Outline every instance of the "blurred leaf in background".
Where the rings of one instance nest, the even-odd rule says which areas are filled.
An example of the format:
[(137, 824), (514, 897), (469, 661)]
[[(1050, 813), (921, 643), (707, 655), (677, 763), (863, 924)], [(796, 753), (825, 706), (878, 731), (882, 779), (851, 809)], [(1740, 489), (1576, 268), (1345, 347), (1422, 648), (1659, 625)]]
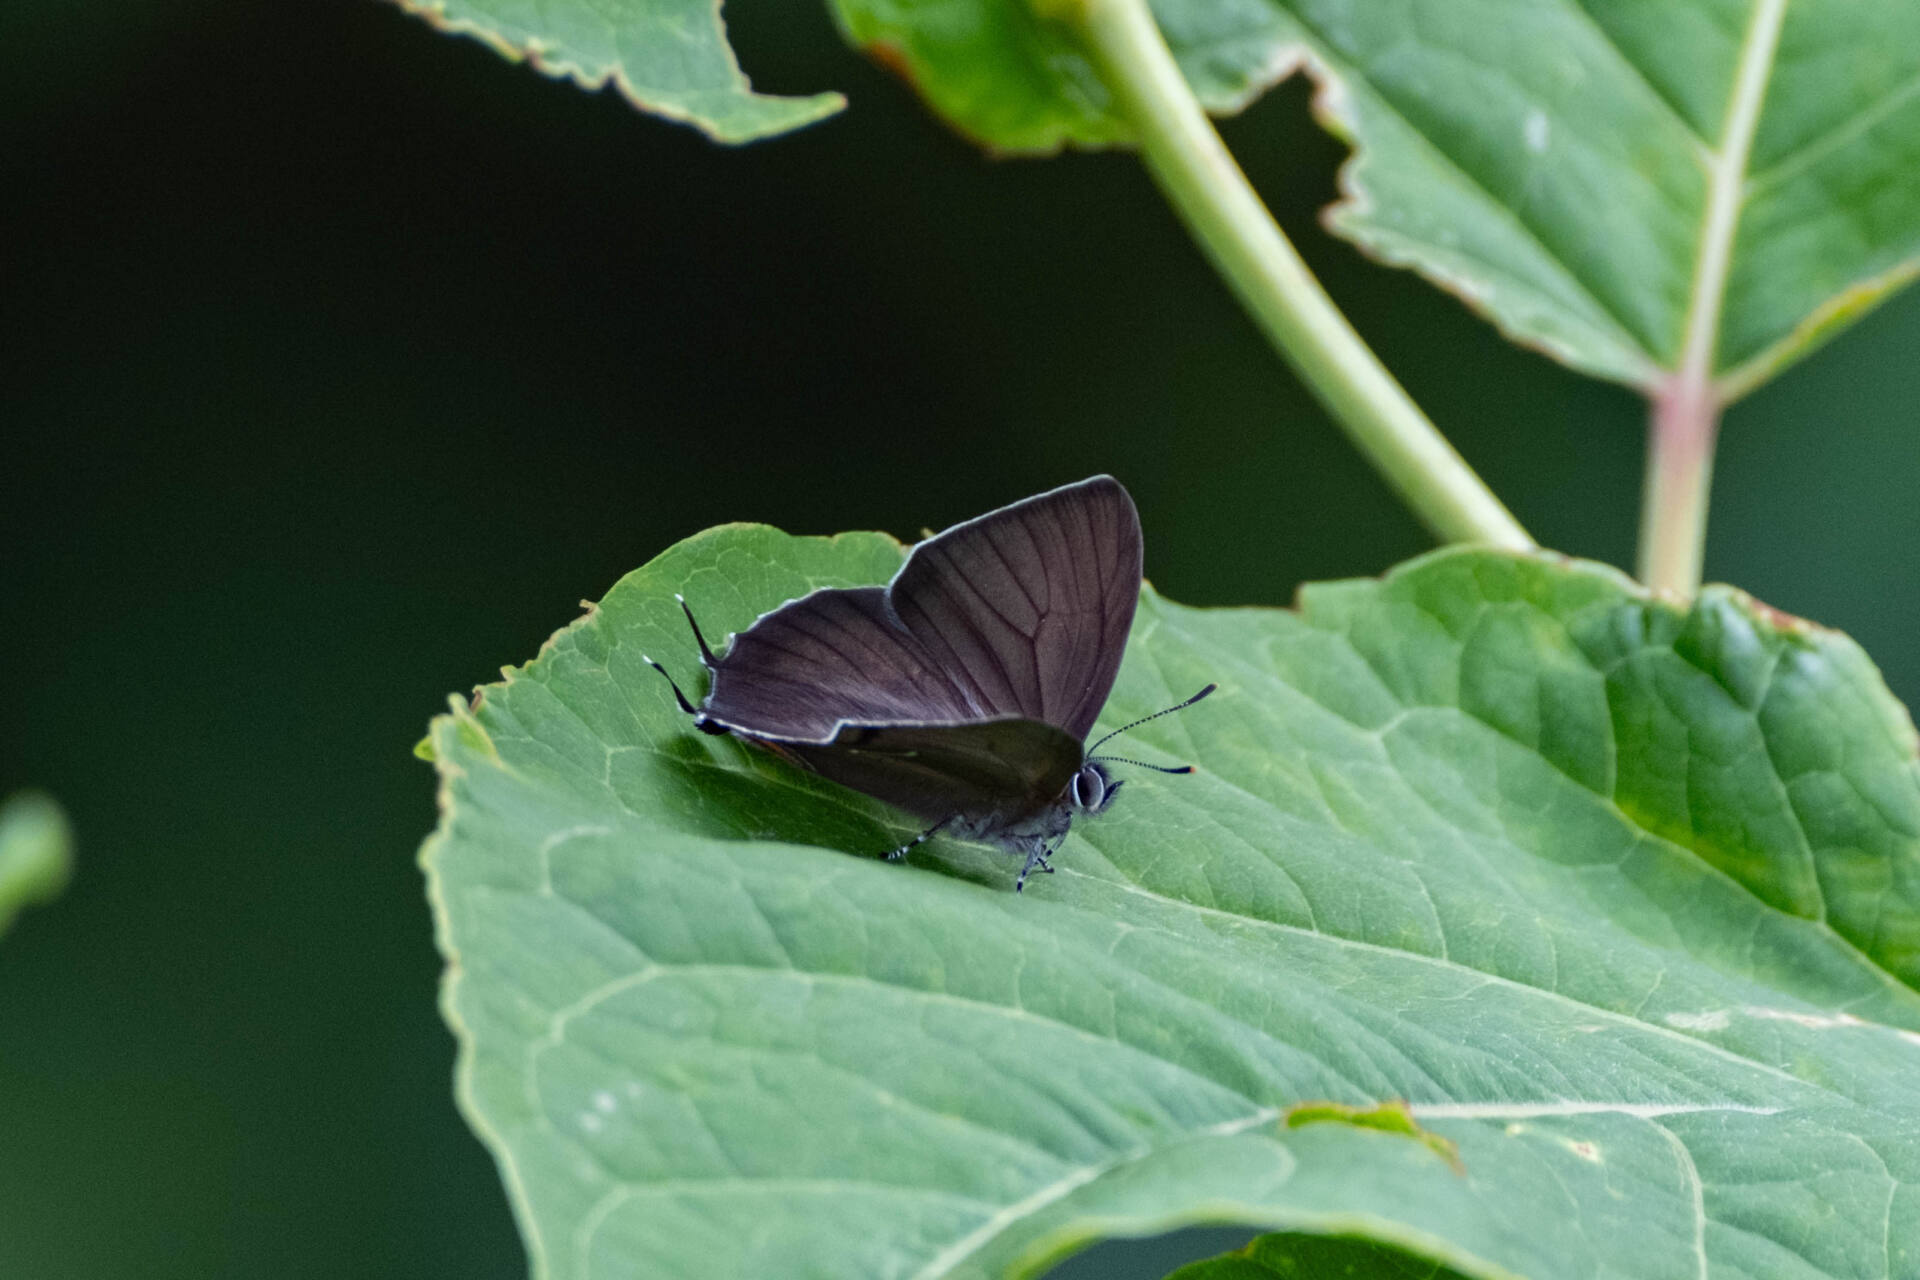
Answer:
[(17, 792), (0, 803), (0, 933), (4, 933), (14, 916), (24, 906), (50, 902), (65, 889), (72, 873), (73, 835), (65, 815), (53, 798), (37, 792)]

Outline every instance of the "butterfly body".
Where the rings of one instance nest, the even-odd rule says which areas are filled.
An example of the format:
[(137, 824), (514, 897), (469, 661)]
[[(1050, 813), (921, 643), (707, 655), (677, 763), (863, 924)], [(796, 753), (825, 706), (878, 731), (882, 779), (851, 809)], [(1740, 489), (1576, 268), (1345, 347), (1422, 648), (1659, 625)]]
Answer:
[(1044, 493), (951, 528), (915, 547), (888, 586), (821, 589), (764, 614), (716, 656), (693, 625), (712, 684), (697, 709), (674, 691), (703, 732), (734, 734), (842, 785), (885, 801), (932, 825), (921, 839), (937, 831), (1002, 847), (1027, 858), (1018, 883), (1034, 868), (1051, 870), (1048, 858), (1079, 815), (1105, 810), (1119, 789), (1100, 761), (1089, 759), (1084, 743), (1117, 674), (1141, 585), (1142, 540), (1133, 502), (1116, 480), (1102, 476)]

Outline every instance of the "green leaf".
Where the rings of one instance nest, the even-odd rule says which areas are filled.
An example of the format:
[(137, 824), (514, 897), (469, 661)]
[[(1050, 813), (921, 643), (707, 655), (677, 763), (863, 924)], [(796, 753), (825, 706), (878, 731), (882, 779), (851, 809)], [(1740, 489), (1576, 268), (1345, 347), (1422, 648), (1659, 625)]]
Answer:
[(0, 807), (0, 932), (4, 932), (21, 907), (51, 901), (63, 891), (71, 875), (73, 833), (62, 810), (50, 796), (25, 790), (9, 797)]
[(512, 61), (525, 60), (544, 73), (596, 90), (612, 84), (638, 109), (692, 125), (720, 142), (738, 143), (794, 130), (841, 110), (845, 101), (837, 92), (786, 98), (753, 93), (728, 44), (718, 0), (395, 0), (440, 30), (475, 37)]
[[(1308, 587), (1298, 610), (1181, 608), (1147, 590), (1105, 724), (1115, 725), (1218, 679), (1219, 695), (1134, 734), (1131, 755), (1200, 764), (1191, 778), (1139, 774), (1111, 812), (1078, 825), (1047, 875), (1016, 897), (1006, 855), (936, 837), (900, 867), (873, 858), (912, 830), (888, 811), (735, 741), (694, 733), (643, 654), (694, 682), (699, 666), (672, 594), (683, 591), (713, 635), (814, 587), (884, 581), (902, 553), (878, 534), (809, 540), (736, 525), (695, 536), (631, 575), (523, 668), (433, 723), (443, 820), (422, 851), (448, 968), (444, 1008), (460, 1039), (459, 1100), (499, 1161), (539, 1276), (1029, 1276), (1087, 1241), (1208, 1221), (1363, 1240), (1476, 1277), (1906, 1276), (1920, 1266), (1920, 775), (1911, 723), (1851, 642), (1714, 588), (1683, 612), (1595, 565), (1456, 549), (1415, 561), (1383, 579)], [(1456, 1149), (1464, 1174), (1423, 1142), (1358, 1123), (1285, 1123), (1296, 1104), (1394, 1102)]]
[[(1920, 269), (1920, 4), (1823, 0), (1475, 0), (1422, 4), (1355, 0), (1157, 0), (1153, 9), (1194, 90), (1212, 111), (1232, 112), (1304, 63), (1321, 87), (1315, 108), (1329, 127), (1356, 147), (1328, 226), (1388, 263), (1412, 268), (1465, 299), (1509, 336), (1589, 373), (1648, 388), (1683, 363), (1690, 310), (1715, 320), (1696, 340), (1714, 344), (1701, 363), (1730, 396), (1747, 390), (1855, 318)], [(1048, 0), (831, 0), (850, 39), (904, 68), (929, 102), (961, 130), (1002, 151), (1040, 151), (1123, 142), (1130, 132), (1068, 27), (1036, 16)], [(1063, 13), (1086, 0), (1052, 0)]]
[(1166, 1280), (1450, 1280), (1459, 1274), (1448, 1268), (1364, 1241), (1334, 1237), (1277, 1234), (1258, 1237), (1242, 1251), (1183, 1267), (1170, 1275)]

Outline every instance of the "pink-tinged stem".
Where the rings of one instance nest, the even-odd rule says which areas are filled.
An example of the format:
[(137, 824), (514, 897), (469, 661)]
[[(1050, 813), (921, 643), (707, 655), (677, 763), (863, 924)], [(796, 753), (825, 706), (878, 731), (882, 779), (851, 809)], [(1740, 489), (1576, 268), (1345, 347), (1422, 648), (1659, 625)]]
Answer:
[(1640, 579), (1649, 587), (1690, 598), (1701, 584), (1709, 490), (1719, 415), (1724, 401), (1713, 385), (1720, 322), (1746, 190), (1746, 174), (1789, 0), (1754, 0), (1741, 48), (1719, 143), (1707, 154), (1707, 192), (1695, 273), (1677, 370), (1655, 395), (1649, 433), (1649, 449), (1639, 555)]
[(1683, 372), (1666, 382), (1654, 400), (1649, 428), (1647, 465), (1639, 551), (1639, 578), (1649, 587), (1690, 598), (1701, 583), (1708, 506), (1720, 405), (1708, 379)]

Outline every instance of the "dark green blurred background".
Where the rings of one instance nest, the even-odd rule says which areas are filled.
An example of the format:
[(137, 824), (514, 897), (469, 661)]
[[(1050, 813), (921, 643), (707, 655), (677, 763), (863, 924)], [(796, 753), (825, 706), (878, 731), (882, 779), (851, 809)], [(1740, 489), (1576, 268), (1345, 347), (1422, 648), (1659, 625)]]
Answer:
[[(1287, 602), (1298, 580), (1374, 573), (1428, 544), (1237, 313), (1128, 156), (989, 163), (933, 124), (899, 84), (844, 50), (817, 5), (740, 0), (731, 16), (744, 63), (772, 91), (848, 90), (852, 110), (799, 136), (734, 152), (508, 63), (369, 0), (259, 5), (236, 0), (7, 1), (0, 8), (0, 416), (1, 790), (41, 784), (69, 805), (82, 842), (75, 886), (0, 942), (0, 1275), (11, 1277), (524, 1276), (524, 1261), (491, 1163), (452, 1109), (452, 1043), (434, 1008), (439, 965), (413, 854), (433, 820), (431, 773), (408, 750), (446, 698), (522, 659), (621, 574), (701, 526), (744, 518), (808, 532), (877, 527), (907, 536), (1097, 470), (1122, 476), (1142, 507), (1154, 583), (1189, 603)], [(1709, 574), (1855, 634), (1908, 701), (1917, 695), (1913, 413), (1920, 300), (1906, 295), (1731, 414), (1721, 461)], [(1626, 563), (1637, 517), (1641, 405), (1507, 345), (1447, 296), (1363, 261), (1316, 228), (1341, 150), (1307, 123), (1304, 92), (1287, 86), (1226, 129), (1257, 182), (1363, 332), (1539, 539), (1567, 552)], [(1153, 1275), (1216, 1237), (1078, 1263), (1075, 1275)]]

